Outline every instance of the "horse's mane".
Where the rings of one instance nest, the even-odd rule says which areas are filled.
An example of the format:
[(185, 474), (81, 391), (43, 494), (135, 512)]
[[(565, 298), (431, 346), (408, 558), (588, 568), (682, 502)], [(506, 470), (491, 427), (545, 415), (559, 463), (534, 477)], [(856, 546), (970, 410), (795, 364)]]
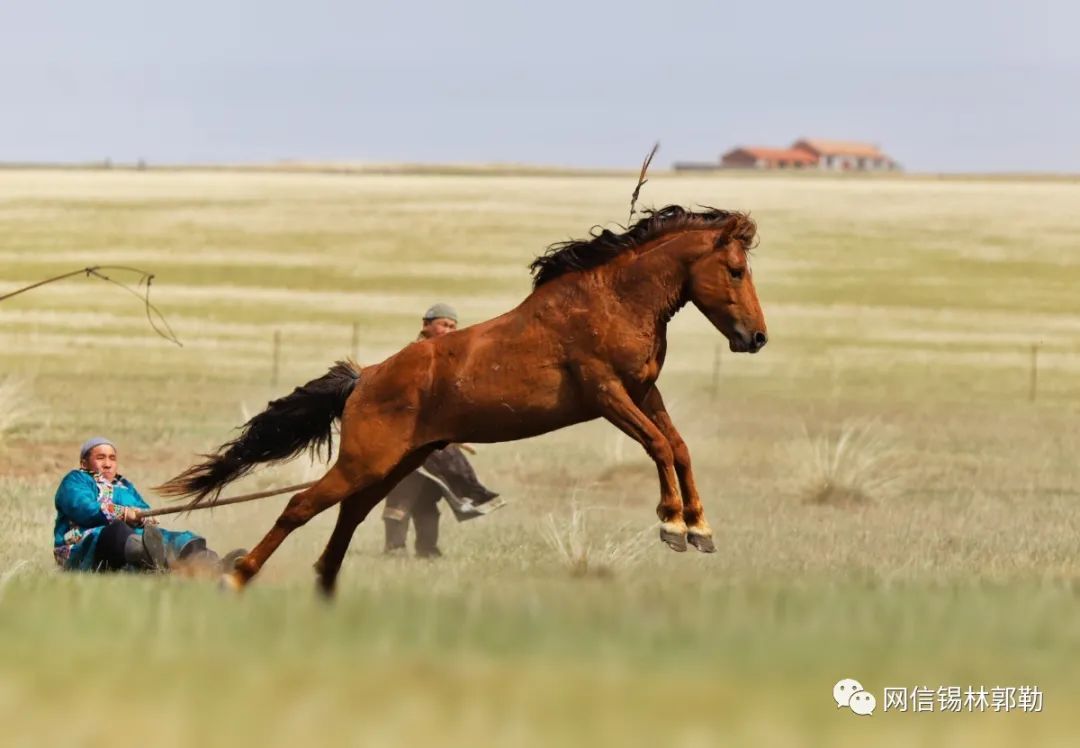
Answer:
[(749, 249), (756, 234), (756, 224), (747, 214), (706, 207), (699, 211), (691, 211), (677, 205), (670, 205), (662, 208), (643, 211), (646, 215), (620, 234), (604, 229), (596, 233), (598, 227), (594, 227), (589, 239), (563, 242), (550, 245), (544, 254), (536, 258), (530, 265), (534, 289), (567, 273), (590, 269), (604, 264), (615, 257), (632, 250), (670, 231), (699, 228), (717, 228), (727, 224), (731, 237), (742, 241)]

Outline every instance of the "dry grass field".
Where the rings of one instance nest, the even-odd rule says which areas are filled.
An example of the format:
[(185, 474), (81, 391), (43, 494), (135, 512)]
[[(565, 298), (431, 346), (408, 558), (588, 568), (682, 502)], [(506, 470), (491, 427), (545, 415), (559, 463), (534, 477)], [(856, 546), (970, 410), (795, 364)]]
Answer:
[[(675, 318), (661, 388), (690, 449), (720, 552), (672, 554), (654, 537), (655, 471), (640, 450), (605, 423), (590, 423), (521, 443), (480, 445), (476, 469), (511, 504), (489, 517), (458, 526), (444, 509), (444, 559), (383, 558), (378, 515), (361, 526), (344, 566), (338, 600), (328, 607), (315, 597), (311, 566), (329, 535), (331, 512), (290, 537), (245, 596), (229, 597), (205, 580), (61, 575), (51, 562), (52, 493), (85, 437), (101, 432), (118, 441), (123, 472), (146, 492), (228, 437), (246, 416), (345, 355), (379, 361), (415, 337), (421, 311), (436, 299), (453, 302), (468, 325), (508, 309), (529, 292), (528, 262), (548, 244), (625, 220), (633, 176), (355, 174), (0, 170), (0, 292), (91, 263), (133, 265), (155, 272), (154, 298), (185, 345), (177, 347), (154, 335), (137, 300), (99, 281), (76, 277), (0, 303), (0, 717), (7, 745), (111, 745), (118, 732), (159, 745), (853, 745), (1073, 745), (1080, 721), (1072, 707), (1080, 694), (1080, 466), (1080, 184), (1071, 181), (799, 178), (655, 175), (643, 191), (645, 205), (700, 204), (752, 211), (762, 234), (752, 265), (771, 335), (759, 356), (735, 356), (692, 306)], [(908, 713), (881, 709), (885, 687), (1026, 686), (1045, 693), (1042, 713)], [(257, 542), (285, 502), (283, 498), (189, 515), (165, 524), (203, 532), (218, 549)], [(858, 678), (878, 699), (878, 713), (862, 719), (834, 706), (831, 686), (842, 677)], [(260, 471), (235, 492), (312, 479), (320, 467), (300, 462)], [(1031, 399), (1032, 346), (1038, 346), (1036, 397)], [(275, 332), (282, 342), (276, 384), (272, 356)]]

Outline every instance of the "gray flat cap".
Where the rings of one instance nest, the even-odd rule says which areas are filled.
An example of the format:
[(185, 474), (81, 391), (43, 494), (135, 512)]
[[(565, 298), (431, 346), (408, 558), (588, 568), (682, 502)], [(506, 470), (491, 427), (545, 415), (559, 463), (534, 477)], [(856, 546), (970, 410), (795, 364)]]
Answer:
[(458, 319), (456, 310), (448, 304), (441, 302), (433, 305), (426, 311), (423, 317), (424, 321), (443, 318), (450, 319), (457, 323)]
[(91, 438), (84, 442), (80, 448), (80, 461), (86, 458), (87, 454), (97, 446), (106, 445), (112, 446), (115, 450), (115, 445), (111, 440), (99, 436)]

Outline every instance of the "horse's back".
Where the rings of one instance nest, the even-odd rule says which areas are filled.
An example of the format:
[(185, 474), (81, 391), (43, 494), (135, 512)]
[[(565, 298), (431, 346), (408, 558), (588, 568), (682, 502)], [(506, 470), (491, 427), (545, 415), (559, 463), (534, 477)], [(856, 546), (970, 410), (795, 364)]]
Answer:
[(368, 412), (415, 418), (418, 444), (444, 440), (459, 441), (496, 442), (530, 437), (596, 417), (584, 408), (577, 388), (568, 370), (562, 343), (550, 328), (531, 319), (518, 308), (497, 318), (432, 339), (414, 342), (379, 364), (363, 369), (354, 399)]

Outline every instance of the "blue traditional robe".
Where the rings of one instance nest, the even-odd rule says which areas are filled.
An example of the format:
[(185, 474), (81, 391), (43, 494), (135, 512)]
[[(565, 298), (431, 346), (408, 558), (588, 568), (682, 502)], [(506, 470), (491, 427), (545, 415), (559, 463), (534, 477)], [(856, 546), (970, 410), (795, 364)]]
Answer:
[[(57, 515), (54, 527), (54, 556), (58, 564), (66, 570), (95, 571), (96, 567), (95, 552), (100, 531), (112, 521), (122, 519), (124, 508), (150, 509), (133, 484), (121, 475), (112, 481), (82, 469), (71, 470), (63, 479), (55, 496)], [(162, 529), (167, 551), (175, 557), (185, 545), (200, 537), (190, 532), (175, 532)], [(142, 534), (142, 528), (134, 528), (135, 533)]]

